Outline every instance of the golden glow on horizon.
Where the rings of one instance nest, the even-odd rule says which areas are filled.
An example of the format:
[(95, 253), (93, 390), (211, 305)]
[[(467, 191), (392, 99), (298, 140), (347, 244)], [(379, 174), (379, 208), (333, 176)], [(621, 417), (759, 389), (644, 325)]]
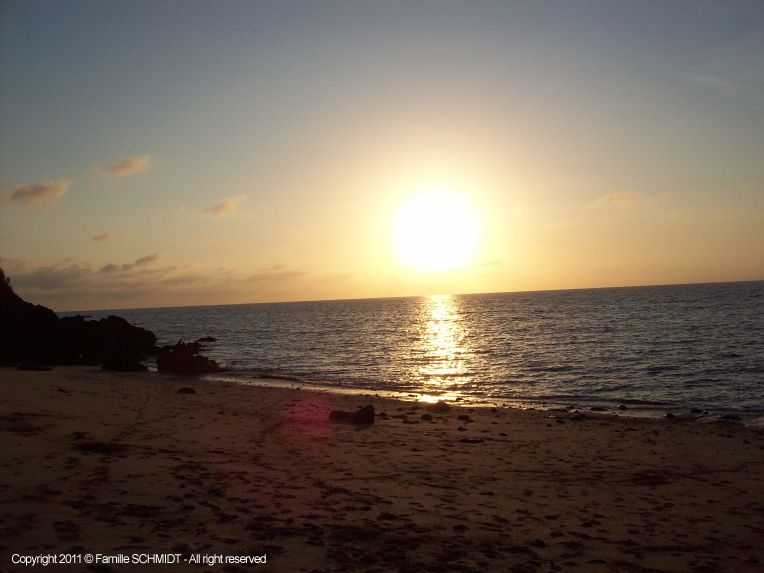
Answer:
[(404, 202), (399, 211), (394, 224), (394, 239), (398, 254), (402, 263), (419, 271), (426, 272), (442, 272), (464, 267), (471, 262), (477, 250), (480, 227), (480, 222), (476, 212), (463, 196), (450, 191), (434, 190), (411, 196)]

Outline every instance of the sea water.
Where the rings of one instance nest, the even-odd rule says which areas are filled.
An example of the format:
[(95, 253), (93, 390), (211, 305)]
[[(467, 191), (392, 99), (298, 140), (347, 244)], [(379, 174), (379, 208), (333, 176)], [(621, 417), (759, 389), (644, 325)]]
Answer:
[(204, 354), (228, 365), (227, 380), (247, 383), (269, 374), (306, 385), (333, 389), (433, 397), (477, 403), (506, 402), (586, 408), (625, 406), (631, 412), (659, 413), (668, 410), (707, 410), (709, 416), (732, 411), (753, 423), (764, 421), (764, 282), (733, 283), (373, 299), (121, 310), (84, 313), (95, 318), (115, 313), (156, 333), (161, 344), (212, 336), (219, 340), (208, 345)]

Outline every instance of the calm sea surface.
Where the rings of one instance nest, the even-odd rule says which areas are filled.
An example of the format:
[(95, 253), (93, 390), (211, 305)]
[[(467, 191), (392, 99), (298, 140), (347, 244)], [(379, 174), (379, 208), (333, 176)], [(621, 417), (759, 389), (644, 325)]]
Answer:
[(205, 354), (225, 363), (230, 370), (226, 377), (245, 383), (267, 372), (299, 379), (303, 385), (434, 396), (480, 402), (514, 401), (583, 407), (627, 405), (630, 412), (658, 413), (668, 410), (706, 409), (710, 418), (733, 410), (752, 423), (764, 422), (764, 282), (738, 283), (472, 295), (151, 309), (87, 312), (93, 318), (116, 313), (137, 325), (152, 329), (163, 344), (213, 335), (219, 341), (209, 345)]

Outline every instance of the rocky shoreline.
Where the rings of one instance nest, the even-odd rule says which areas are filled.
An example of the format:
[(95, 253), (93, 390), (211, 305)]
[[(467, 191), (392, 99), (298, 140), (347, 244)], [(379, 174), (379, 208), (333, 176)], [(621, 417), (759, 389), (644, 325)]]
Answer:
[(123, 318), (114, 315), (98, 320), (90, 320), (80, 315), (59, 318), (52, 309), (25, 301), (14, 292), (4, 271), (0, 268), (0, 366), (18, 367), (23, 370), (41, 370), (51, 366), (96, 365), (105, 370), (128, 372), (137, 372), (149, 370), (143, 362), (155, 357), (158, 372), (173, 374), (198, 374), (224, 371), (224, 367), (212, 360), (201, 355), (204, 342), (215, 341), (209, 336), (190, 343), (179, 341), (176, 345), (158, 346), (154, 332), (130, 324)]

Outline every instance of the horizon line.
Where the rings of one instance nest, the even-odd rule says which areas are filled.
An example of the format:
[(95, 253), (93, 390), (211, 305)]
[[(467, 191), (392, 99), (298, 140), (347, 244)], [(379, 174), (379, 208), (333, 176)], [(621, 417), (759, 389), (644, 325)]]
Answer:
[(111, 308), (66, 310), (54, 310), (57, 314), (62, 313), (108, 312), (115, 311), (150, 310), (218, 307), (227, 306), (239, 306), (277, 304), (288, 304), (334, 302), (416, 298), (425, 298), (435, 296), (470, 296), (556, 292), (567, 292), (597, 290), (662, 287), (715, 285), (745, 283), (764, 282), (764, 278), (754, 279), (723, 281), (710, 281), (679, 283), (659, 283), (588, 287), (540, 289), (480, 292), (458, 293), (446, 293), (416, 294), (393, 296), (361, 297), (353, 298), (307, 299), (276, 301), (268, 301), (237, 303), (200, 304), (196, 305)]

